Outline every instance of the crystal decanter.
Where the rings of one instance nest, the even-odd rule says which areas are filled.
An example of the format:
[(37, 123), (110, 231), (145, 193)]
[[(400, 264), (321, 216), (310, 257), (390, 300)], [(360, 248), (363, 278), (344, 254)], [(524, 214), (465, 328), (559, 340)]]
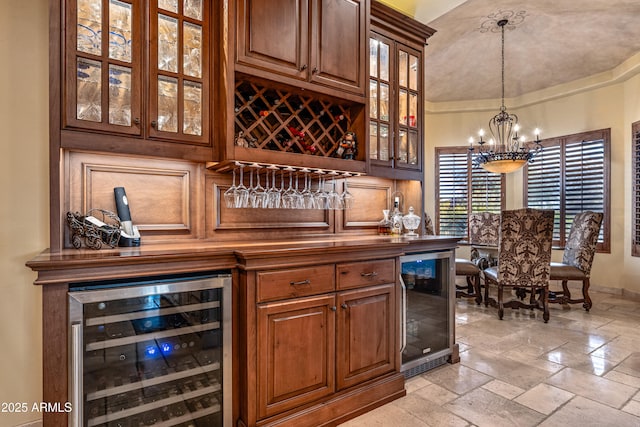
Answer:
[(413, 237), (418, 236), (418, 234), (414, 231), (419, 228), (420, 222), (420, 217), (415, 214), (412, 205), (409, 209), (409, 213), (402, 217), (402, 223), (405, 229), (408, 231), (404, 236)]

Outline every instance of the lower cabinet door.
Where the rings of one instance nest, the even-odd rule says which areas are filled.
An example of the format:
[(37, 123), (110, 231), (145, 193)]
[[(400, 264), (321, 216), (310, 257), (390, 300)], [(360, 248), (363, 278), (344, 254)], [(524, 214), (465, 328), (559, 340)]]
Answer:
[(257, 385), (258, 389), (258, 418), (264, 418), (299, 406), (331, 394), (335, 391), (335, 295), (327, 295), (258, 305), (258, 315), (257, 319), (258, 333), (257, 353), (258, 359)]
[(336, 364), (337, 390), (343, 389), (394, 370), (396, 358), (396, 339), (395, 284), (387, 284), (350, 291), (339, 292), (337, 297), (336, 356)]

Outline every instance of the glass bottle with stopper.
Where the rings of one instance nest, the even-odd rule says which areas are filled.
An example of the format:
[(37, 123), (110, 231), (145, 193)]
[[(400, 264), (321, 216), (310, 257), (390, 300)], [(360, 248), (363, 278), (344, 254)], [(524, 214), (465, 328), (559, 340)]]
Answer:
[(400, 197), (395, 197), (394, 199), (393, 210), (391, 216), (392, 227), (391, 232), (392, 235), (401, 235), (402, 231), (402, 219), (403, 215), (400, 210), (399, 206), (400, 202)]
[(387, 209), (383, 209), (385, 210), (382, 210), (383, 214), (383, 218), (378, 224), (378, 234), (381, 235), (390, 235), (391, 233), (392, 227), (392, 223), (389, 216), (391, 210)]

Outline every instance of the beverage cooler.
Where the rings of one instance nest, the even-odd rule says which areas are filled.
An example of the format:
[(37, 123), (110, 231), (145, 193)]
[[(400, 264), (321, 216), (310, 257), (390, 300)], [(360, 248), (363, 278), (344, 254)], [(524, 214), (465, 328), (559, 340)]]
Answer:
[(69, 418), (69, 425), (91, 427), (125, 427), (152, 426), (210, 427), (231, 425), (231, 276), (226, 271), (203, 275), (164, 277), (133, 281), (119, 281), (83, 284), (71, 287), (68, 294), (70, 327), (70, 372), (69, 389), (73, 410)]
[(406, 377), (414, 376), (447, 362), (453, 351), (454, 342), (455, 260), (453, 251), (440, 251), (406, 255), (400, 258), (401, 268), (400, 281), (402, 288), (401, 319), (402, 345), (401, 349), (402, 357), (401, 369)]

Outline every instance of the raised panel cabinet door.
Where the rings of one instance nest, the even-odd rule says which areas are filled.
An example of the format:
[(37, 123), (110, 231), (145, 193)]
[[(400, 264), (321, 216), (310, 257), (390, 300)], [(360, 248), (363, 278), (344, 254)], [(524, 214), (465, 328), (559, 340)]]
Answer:
[(260, 68), (264, 70), (289, 76), (303, 80), (307, 79), (309, 65), (308, 60), (308, 38), (309, 31), (308, 0), (237, 0), (237, 42), (236, 59), (238, 63)]
[(395, 301), (395, 284), (387, 284), (350, 291), (340, 292), (337, 297), (337, 308), (338, 316), (336, 330), (336, 383), (338, 391), (394, 370), (397, 350), (396, 340)]
[(258, 401), (258, 418), (264, 418), (308, 403), (333, 393), (335, 389), (335, 296), (333, 295), (298, 299), (275, 303), (262, 304), (258, 306), (257, 312), (258, 341), (257, 345), (258, 365), (257, 379)]
[(312, 0), (312, 26), (310, 78), (313, 82), (364, 95), (367, 63), (368, 0)]

